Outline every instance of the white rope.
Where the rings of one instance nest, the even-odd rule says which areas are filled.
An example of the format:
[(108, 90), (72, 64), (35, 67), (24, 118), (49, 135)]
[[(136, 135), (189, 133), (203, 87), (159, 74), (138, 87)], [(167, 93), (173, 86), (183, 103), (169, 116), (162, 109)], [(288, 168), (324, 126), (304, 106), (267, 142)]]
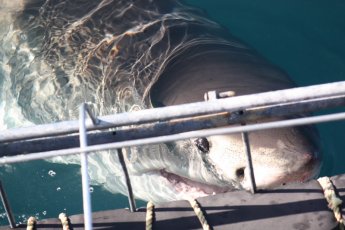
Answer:
[(63, 229), (64, 230), (69, 230), (71, 229), (70, 226), (69, 220), (67, 215), (64, 213), (60, 213), (59, 216), (59, 218), (61, 222)]
[(36, 218), (31, 216), (31, 218), (30, 216), (27, 222), (27, 228), (25, 229), (30, 230), (35, 230), (36, 228)]
[(147, 204), (146, 213), (146, 230), (152, 230), (153, 219), (154, 215), (154, 205), (150, 200)]
[(189, 201), (191, 206), (192, 206), (193, 209), (200, 222), (202, 226), (203, 230), (211, 230), (211, 228), (207, 222), (207, 221), (198, 203), (195, 199), (190, 199)]
[(335, 190), (331, 181), (329, 177), (322, 177), (317, 180), (321, 186), (324, 192), (324, 195), (328, 203), (328, 207), (332, 210), (336, 219), (339, 224), (339, 229), (344, 230), (344, 220), (341, 213), (340, 206), (342, 204), (342, 200), (336, 195)]

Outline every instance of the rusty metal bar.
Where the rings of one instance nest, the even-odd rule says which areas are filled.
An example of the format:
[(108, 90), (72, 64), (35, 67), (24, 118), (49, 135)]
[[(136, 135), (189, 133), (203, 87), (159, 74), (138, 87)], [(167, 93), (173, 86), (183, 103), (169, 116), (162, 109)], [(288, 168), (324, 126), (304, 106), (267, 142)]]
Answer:
[[(230, 113), (226, 112), (189, 118), (177, 119), (169, 121), (143, 125), (124, 129), (118, 129), (110, 131), (105, 130), (101, 132), (88, 132), (88, 146), (103, 144), (128, 140), (134, 140), (142, 138), (154, 137), (168, 135), (197, 130), (227, 126), (232, 124), (255, 121), (266, 118), (276, 118), (290, 116), (297, 114), (306, 114), (315, 111), (333, 108), (341, 106), (345, 106), (345, 97), (336, 97), (326, 100), (311, 100), (294, 103), (275, 105), (249, 109), (239, 112)], [(0, 143), (0, 155), (5, 156), (10, 156), (28, 153), (49, 151), (61, 149), (61, 145), (65, 148), (73, 148), (79, 146), (79, 138), (78, 134), (70, 134), (72, 135), (59, 136), (13, 142)]]
[[(254, 124), (249, 124), (245, 126), (225, 127), (194, 131), (158, 137), (144, 138), (136, 140), (130, 140), (119, 142), (105, 144), (101, 144), (96, 146), (89, 146), (83, 149), (84, 152), (91, 152), (112, 149), (117, 149), (127, 147), (161, 143), (193, 138), (217, 135), (230, 134), (245, 132), (249, 132), (261, 130), (297, 126), (320, 123), (343, 120), (345, 120), (345, 112), (333, 114), (317, 116), (278, 121)], [(0, 158), (0, 164), (6, 164), (48, 158), (58, 156), (72, 155), (75, 154), (80, 153), (80, 148), (72, 148), (68, 149), (58, 150), (20, 155)]]
[[(135, 124), (141, 124), (158, 121), (165, 121), (173, 119), (223, 112), (234, 112), (251, 108), (265, 106), (275, 105), (283, 103), (297, 103), (306, 100), (337, 97), (345, 95), (345, 81), (333, 83), (289, 89), (249, 95), (240, 96), (223, 99), (172, 106), (138, 111), (129, 113), (124, 113), (100, 117), (97, 125), (92, 124), (92, 122), (87, 122), (86, 126), (87, 130), (96, 130)], [(79, 128), (77, 121), (67, 121), (51, 124), (41, 125), (24, 128), (5, 130), (0, 133), (0, 142), (5, 142), (35, 138), (68, 134), (78, 132)]]

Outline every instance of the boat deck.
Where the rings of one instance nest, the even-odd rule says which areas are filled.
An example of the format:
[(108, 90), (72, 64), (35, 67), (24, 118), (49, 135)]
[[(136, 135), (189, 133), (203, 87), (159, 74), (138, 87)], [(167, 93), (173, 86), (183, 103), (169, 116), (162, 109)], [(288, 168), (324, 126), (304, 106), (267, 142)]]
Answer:
[[(243, 191), (236, 191), (197, 199), (208, 223), (212, 229), (312, 229), (332, 229), (337, 228), (338, 224), (334, 217), (334, 213), (329, 209), (320, 184), (315, 180), (302, 184), (296, 184), (288, 185), (269, 191), (260, 191), (255, 194)], [(176, 201), (157, 205), (154, 208), (154, 216), (153, 229), (162, 229), (167, 230), (174, 229), (203, 229), (198, 219), (188, 201)], [(145, 229), (146, 208), (142, 208), (132, 214), (128, 209), (102, 211), (93, 213), (93, 229)], [(345, 174), (330, 178), (340, 199), (345, 203)], [(63, 229), (58, 217), (53, 219), (39, 220), (36, 225), (37, 229)], [(69, 217), (71, 225), (75, 230), (80, 229), (84, 229), (84, 222), (83, 215), (73, 215)], [(343, 204), (341, 212), (344, 220), (345, 208)], [(26, 229), (26, 225), (20, 225), (17, 229)], [(1, 227), (0, 229), (7, 229), (7, 227)]]

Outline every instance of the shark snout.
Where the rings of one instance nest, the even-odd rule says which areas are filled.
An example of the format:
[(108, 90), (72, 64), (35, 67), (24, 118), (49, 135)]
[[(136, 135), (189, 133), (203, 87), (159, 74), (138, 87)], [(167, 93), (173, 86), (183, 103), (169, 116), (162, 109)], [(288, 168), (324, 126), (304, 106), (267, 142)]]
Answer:
[[(298, 154), (298, 157), (295, 156), (295, 161), (290, 161), (283, 165), (261, 165), (256, 162), (253, 162), (253, 171), (255, 183), (258, 189), (264, 189), (271, 188), (289, 183), (300, 182), (304, 182), (313, 179), (317, 177), (320, 171), (321, 163), (320, 155), (316, 152), (306, 152)], [(249, 190), (251, 186), (250, 181), (250, 173), (247, 166), (236, 170), (236, 180), (240, 183), (242, 188)]]

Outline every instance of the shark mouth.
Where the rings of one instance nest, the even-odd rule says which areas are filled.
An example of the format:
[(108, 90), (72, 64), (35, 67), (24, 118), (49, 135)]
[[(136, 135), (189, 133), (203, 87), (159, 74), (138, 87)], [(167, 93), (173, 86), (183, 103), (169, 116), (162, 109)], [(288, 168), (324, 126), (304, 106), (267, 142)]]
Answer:
[(159, 171), (161, 176), (165, 178), (175, 189), (177, 194), (181, 195), (187, 199), (193, 199), (198, 197), (202, 197), (206, 196), (213, 195), (220, 193), (224, 193), (231, 190), (230, 188), (215, 186), (217, 185), (211, 185), (195, 181), (192, 180), (166, 171), (165, 169), (162, 169)]

